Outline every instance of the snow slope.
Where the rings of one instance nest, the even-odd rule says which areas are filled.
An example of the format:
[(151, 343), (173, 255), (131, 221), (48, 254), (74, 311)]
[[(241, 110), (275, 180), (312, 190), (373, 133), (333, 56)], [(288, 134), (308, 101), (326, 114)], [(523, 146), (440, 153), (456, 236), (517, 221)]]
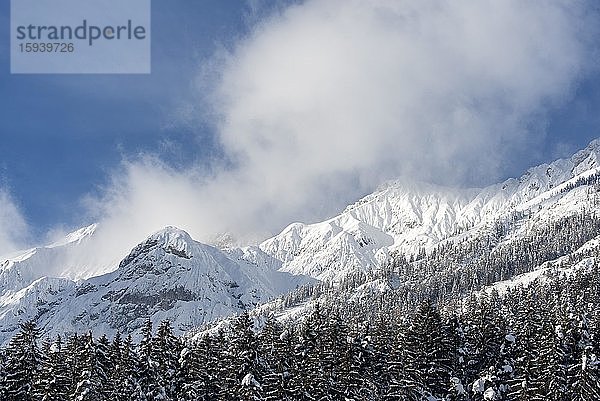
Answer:
[(90, 256), (91, 239), (98, 226), (94, 224), (71, 233), (62, 240), (47, 246), (34, 248), (12, 255), (4, 260), (0, 260), (0, 296), (9, 291), (13, 292), (24, 288), (36, 280), (46, 276), (68, 278), (74, 280), (90, 277), (107, 268), (97, 264)]
[(544, 281), (550, 277), (555, 277), (565, 275), (569, 275), (577, 271), (589, 269), (594, 267), (600, 259), (598, 256), (589, 256), (589, 254), (596, 254), (600, 253), (600, 237), (596, 237), (586, 243), (576, 251), (570, 254), (551, 261), (548, 261), (535, 268), (530, 272), (518, 275), (508, 280), (499, 281), (485, 288), (481, 291), (488, 294), (495, 290), (501, 295), (510, 289), (521, 286), (526, 287), (536, 280)]
[(193, 240), (185, 231), (169, 227), (156, 233), (134, 248), (113, 272), (77, 282), (64, 278), (42, 277), (16, 292), (6, 289), (0, 300), (0, 343), (6, 342), (18, 327), (18, 322), (28, 319), (35, 319), (46, 335), (89, 331), (111, 335), (119, 331), (136, 335), (146, 319), (150, 318), (156, 324), (162, 320), (170, 320), (176, 332), (180, 333), (219, 317), (237, 313), (286, 292), (307, 281), (304, 277), (295, 277), (275, 270), (280, 265), (257, 248), (246, 248), (225, 252)]
[(483, 231), (489, 230), (496, 221), (519, 218), (523, 219), (522, 230), (526, 230), (534, 224), (544, 224), (557, 218), (571, 214), (586, 206), (590, 207), (586, 191), (581, 188), (567, 189), (579, 179), (596, 174), (600, 171), (600, 140), (594, 140), (588, 147), (569, 158), (531, 168), (521, 178), (513, 179), (481, 189), (456, 189), (420, 183), (400, 181), (390, 183), (345, 209), (341, 214), (324, 222), (309, 225), (300, 223), (291, 224), (278, 235), (263, 242), (259, 247), (266, 253), (283, 262), (282, 271), (310, 276), (320, 280), (338, 281), (351, 271), (367, 271), (380, 267), (392, 250), (414, 255), (422, 248), (427, 250), (445, 240), (479, 235)]

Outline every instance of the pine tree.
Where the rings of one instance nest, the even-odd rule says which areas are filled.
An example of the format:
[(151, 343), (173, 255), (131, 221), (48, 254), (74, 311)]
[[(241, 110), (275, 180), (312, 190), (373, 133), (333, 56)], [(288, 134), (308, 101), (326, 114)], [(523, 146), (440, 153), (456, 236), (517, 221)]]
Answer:
[(467, 394), (463, 381), (466, 369), (465, 356), (466, 358), (464, 332), (462, 324), (458, 317), (454, 315), (450, 317), (445, 325), (446, 338), (449, 355), (450, 369), (453, 373), (448, 386), (446, 399), (449, 401), (461, 401), (466, 400)]
[(219, 391), (219, 384), (223, 378), (220, 375), (223, 362), (221, 356), (223, 350), (224, 338), (221, 332), (214, 337), (210, 335), (205, 335), (198, 339), (187, 342), (181, 352), (179, 360), (178, 378), (180, 383), (182, 384), (179, 390), (178, 400), (203, 400), (207, 401), (217, 399)]
[(294, 352), (294, 358), (299, 361), (297, 374), (292, 377), (291, 389), (297, 395), (299, 400), (306, 400), (323, 399), (326, 395), (325, 389), (327, 385), (325, 377), (323, 374), (323, 364), (321, 352), (323, 348), (322, 340), (323, 342), (325, 320), (321, 312), (320, 305), (316, 304), (314, 309), (302, 324), (299, 333), (299, 340)]
[(341, 362), (342, 366), (344, 391), (343, 396), (349, 400), (373, 400), (379, 397), (379, 393), (375, 379), (377, 375), (374, 369), (374, 359), (375, 361), (374, 348), (370, 331), (370, 326), (366, 325), (365, 329), (357, 329), (356, 332), (350, 333), (347, 340), (347, 348), (345, 353), (341, 355)]
[(160, 323), (155, 338), (153, 339), (152, 352), (152, 359), (156, 364), (158, 391), (155, 396), (162, 400), (174, 400), (179, 389), (179, 384), (177, 380), (178, 361), (182, 348), (178, 338), (173, 334), (173, 330), (169, 321), (165, 320)]
[(447, 335), (441, 317), (430, 302), (426, 301), (420, 305), (407, 332), (403, 345), (406, 350), (404, 360), (407, 374), (414, 384), (417, 392), (424, 395), (430, 394), (440, 397), (446, 390), (452, 376), (451, 367), (451, 352)]
[(73, 393), (78, 383), (78, 380), (82, 365), (81, 354), (82, 343), (84, 338), (74, 334), (72, 336), (68, 337), (65, 346), (65, 368), (69, 394)]
[(390, 317), (379, 314), (373, 330), (371, 342), (373, 350), (371, 367), (373, 371), (373, 382), (377, 389), (379, 396), (389, 393), (389, 386), (391, 382), (391, 376), (392, 356), (396, 354), (393, 352), (394, 346), (394, 333), (398, 333), (399, 329), (395, 323), (390, 321)]
[(548, 320), (543, 324), (542, 340), (540, 353), (540, 357), (542, 365), (542, 376), (544, 383), (544, 391), (548, 400), (553, 401), (568, 401), (568, 366), (567, 351), (564, 340), (565, 335), (562, 326)]
[(335, 313), (328, 316), (324, 328), (320, 351), (319, 353), (321, 362), (323, 378), (325, 381), (323, 389), (326, 394), (326, 399), (333, 400), (342, 398), (348, 383), (344, 382), (349, 372), (343, 368), (349, 369), (349, 365), (341, 364), (341, 357), (346, 354), (348, 350), (347, 336), (347, 329), (338, 314)]
[(126, 399), (127, 395), (127, 371), (123, 354), (123, 342), (120, 334), (118, 331), (108, 349), (109, 354), (108, 355), (112, 365), (112, 369), (108, 371), (108, 379), (113, 389), (113, 397), (118, 401)]
[(512, 400), (519, 401), (540, 401), (545, 399), (544, 388), (544, 384), (542, 378), (542, 365), (540, 353), (541, 331), (542, 323), (541, 325), (540, 309), (534, 303), (532, 299), (528, 297), (517, 312), (516, 318), (518, 323), (516, 341), (518, 357), (515, 362), (515, 372), (513, 380), (510, 383), (510, 388), (509, 395)]
[(115, 396), (115, 386), (116, 380), (111, 380), (111, 375), (115, 374), (114, 379), (118, 379), (118, 371), (115, 362), (119, 362), (111, 357), (115, 356), (111, 353), (111, 344), (106, 335), (104, 333), (98, 340), (95, 348), (97, 369), (99, 378), (101, 398), (107, 400), (113, 400)]
[[(130, 334), (123, 343), (121, 351), (121, 364), (120, 373), (117, 384), (115, 382), (116, 399), (120, 401), (146, 401), (146, 396), (140, 384), (141, 375), (137, 368), (142, 365), (141, 364), (132, 339)], [(112, 344), (114, 348), (116, 345)]]
[(155, 399), (161, 392), (159, 388), (157, 369), (158, 363), (153, 359), (154, 355), (153, 346), (154, 342), (151, 319), (147, 319), (141, 331), (142, 337), (138, 348), (139, 352), (138, 366), (137, 370), (139, 374), (139, 384), (145, 399), (149, 401)]
[(416, 401), (421, 399), (422, 393), (415, 379), (415, 373), (410, 371), (410, 367), (407, 361), (409, 358), (407, 354), (413, 351), (406, 349), (408, 327), (402, 324), (395, 327), (396, 335), (392, 344), (388, 359), (387, 367), (385, 369), (384, 373), (387, 378), (387, 383), (384, 383), (383, 398), (386, 401)]
[(598, 360), (593, 348), (587, 316), (582, 313), (579, 325), (579, 337), (578, 348), (580, 357), (579, 362), (570, 366), (570, 373), (574, 379), (573, 386), (573, 401), (588, 401), (600, 399), (600, 374), (599, 370), (600, 363)]
[(253, 400), (259, 397), (262, 390), (260, 382), (263, 374), (258, 358), (258, 345), (257, 338), (254, 332), (254, 325), (246, 311), (234, 320), (231, 331), (232, 336), (229, 342), (229, 361), (232, 362), (230, 377), (233, 379), (233, 395), (240, 400)]
[(466, 382), (471, 383), (483, 376), (487, 376), (491, 367), (494, 371), (499, 359), (499, 353), (504, 340), (504, 334), (506, 331), (498, 315), (499, 306), (496, 292), (489, 296), (485, 296), (478, 300), (472, 301), (469, 307), (469, 312), (465, 316), (467, 322), (464, 334), (464, 359), (463, 370)]
[(40, 369), (42, 361), (42, 356), (37, 343), (40, 333), (36, 324), (32, 321), (21, 323), (19, 333), (11, 340), (7, 348), (7, 356), (5, 364), (5, 377), (3, 386), (5, 394), (5, 401), (23, 401), (36, 400), (36, 389), (38, 386), (40, 378)]
[(293, 395), (289, 387), (290, 376), (292, 368), (290, 359), (292, 350), (289, 331), (285, 329), (274, 317), (270, 316), (267, 320), (259, 338), (261, 363), (264, 369), (264, 373), (262, 386), (265, 401), (292, 400)]
[(183, 347), (178, 361), (177, 380), (181, 385), (177, 395), (177, 399), (183, 401), (204, 400), (206, 395), (203, 382), (206, 378), (204, 371), (207, 362), (206, 355), (202, 353), (202, 349), (195, 342), (190, 342)]
[(76, 401), (107, 401), (108, 399), (104, 393), (103, 389), (107, 381), (106, 374), (101, 364), (96, 345), (91, 332), (84, 337), (80, 356), (81, 360), (81, 371), (78, 376), (78, 381), (71, 398)]
[(59, 401), (66, 400), (69, 393), (69, 376), (67, 368), (65, 350), (64, 350), (61, 336), (59, 335), (51, 344), (48, 340), (42, 347), (42, 354), (43, 358), (39, 392), (39, 398), (43, 401)]
[[(233, 399), (230, 391), (226, 390), (232, 388), (227, 386), (235, 384), (235, 376), (231, 371), (230, 357), (232, 356), (229, 350), (229, 345), (224, 333), (222, 330), (218, 330), (215, 336), (208, 341), (208, 337), (201, 343), (206, 351), (207, 359), (205, 388), (207, 400), (216, 399), (225, 399), (223, 400)], [(231, 384), (231, 377), (234, 377), (233, 384)]]
[(6, 366), (5, 368), (6, 362), (6, 357), (7, 359), (6, 353), (4, 349), (0, 348), (0, 399), (8, 399), (8, 395), (6, 393)]

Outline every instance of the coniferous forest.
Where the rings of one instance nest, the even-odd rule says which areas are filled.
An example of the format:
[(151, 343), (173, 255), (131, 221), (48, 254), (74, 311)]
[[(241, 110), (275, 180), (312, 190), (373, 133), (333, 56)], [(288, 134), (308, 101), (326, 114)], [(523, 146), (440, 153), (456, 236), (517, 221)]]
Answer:
[[(34, 323), (24, 323), (0, 357), (1, 400), (362, 400), (600, 400), (600, 368), (597, 356), (600, 352), (600, 275), (595, 265), (578, 271), (537, 280), (526, 287), (517, 286), (501, 294), (494, 290), (469, 297), (457, 308), (439, 310), (432, 302), (424, 301), (408, 312), (403, 308), (381, 310), (366, 317), (359, 303), (351, 313), (315, 303), (309, 316), (300, 323), (282, 324), (272, 317), (262, 321), (260, 329), (247, 312), (232, 320), (229, 324), (207, 334), (184, 338), (175, 336), (169, 322), (163, 322), (154, 330), (148, 321), (140, 341), (134, 343), (131, 338), (84, 335), (42, 340)], [(387, 305), (374, 299), (371, 305)]]

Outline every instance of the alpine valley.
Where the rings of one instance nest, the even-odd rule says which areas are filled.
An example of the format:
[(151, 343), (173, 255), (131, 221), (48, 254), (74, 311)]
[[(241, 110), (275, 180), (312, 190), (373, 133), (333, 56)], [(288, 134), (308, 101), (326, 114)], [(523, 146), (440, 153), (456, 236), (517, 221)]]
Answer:
[[(93, 225), (69, 234), (64, 241), (10, 255), (0, 262), (0, 342), (7, 346), (27, 321), (36, 323), (43, 339), (91, 332), (94, 337), (124, 335), (143, 342), (161, 322), (168, 321), (174, 335), (182, 336), (196, 347), (208, 347), (206, 337), (224, 341), (223, 334), (239, 328), (245, 318), (256, 329), (291, 347), (297, 331), (297, 346), (307, 347), (307, 341), (318, 341), (301, 354), (310, 362), (310, 350), (355, 346), (361, 359), (388, 346), (385, 375), (370, 373), (359, 369), (385, 362), (348, 361), (349, 370), (335, 374), (336, 361), (319, 367), (332, 375), (318, 378), (311, 386), (294, 384), (293, 367), (286, 367), (295, 396), (268, 399), (448, 399), (529, 399), (574, 399), (565, 394), (598, 394), (597, 376), (585, 376), (597, 362), (599, 309), (600, 206), (600, 139), (568, 158), (533, 167), (520, 177), (480, 189), (448, 188), (404, 179), (388, 183), (348, 207), (337, 216), (315, 224), (294, 223), (257, 246), (219, 248), (196, 241), (179, 228), (167, 227), (135, 246), (123, 260), (100, 264), (88, 258), (99, 226)], [(245, 374), (229, 386), (242, 386), (237, 399), (267, 399), (263, 393), (273, 378), (261, 370)], [(539, 361), (564, 355), (564, 382), (545, 383), (541, 372), (533, 379), (521, 377)], [(554, 354), (544, 347), (525, 365), (523, 353), (514, 350), (535, 349), (532, 322), (539, 322), (552, 346), (572, 350)], [(325, 341), (331, 338), (332, 322), (343, 325), (349, 340), (342, 345)], [(359, 376), (355, 394), (349, 384), (329, 388), (341, 377), (351, 377), (351, 371)], [(434, 364), (436, 344), (449, 347), (451, 355)], [(550, 385), (564, 389), (565, 398), (544, 398)], [(453, 335), (441, 342), (434, 321)], [(548, 327), (538, 320), (544, 314), (554, 316)], [(193, 347), (181, 345), (181, 363)], [(315, 395), (327, 387), (331, 398), (320, 398)], [(306, 331), (309, 324), (316, 333), (313, 337)]]

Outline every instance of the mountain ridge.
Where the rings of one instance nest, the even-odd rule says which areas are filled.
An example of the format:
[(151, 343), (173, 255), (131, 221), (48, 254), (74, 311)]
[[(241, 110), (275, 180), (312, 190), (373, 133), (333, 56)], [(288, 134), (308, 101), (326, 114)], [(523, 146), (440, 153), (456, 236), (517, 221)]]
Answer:
[[(266, 263), (268, 256), (259, 254), (258, 250), (249, 248), (241, 249), (235, 253), (226, 253), (216, 248), (193, 240), (187, 232), (173, 227), (168, 227), (153, 234), (135, 247), (119, 264), (118, 268), (108, 273), (75, 282), (67, 278), (41, 277), (15, 291), (5, 288), (0, 299), (0, 342), (6, 342), (18, 326), (19, 321), (35, 319), (47, 335), (89, 331), (114, 334), (118, 331), (124, 331), (137, 337), (146, 319), (150, 318), (155, 324), (166, 319), (171, 321), (176, 332), (180, 333), (216, 318), (241, 312), (309, 281), (303, 277), (295, 277), (273, 269), (276, 263)], [(261, 257), (265, 263), (256, 263)]]
[[(261, 249), (284, 262), (282, 270), (297, 274), (305, 274), (318, 279), (338, 281), (350, 270), (359, 268), (366, 271), (380, 266), (385, 254), (395, 250), (414, 255), (423, 249), (430, 249), (445, 240), (461, 233), (486, 228), (499, 218), (507, 218), (514, 213), (527, 213), (532, 209), (557, 196), (571, 184), (600, 173), (600, 140), (596, 140), (571, 157), (529, 168), (520, 178), (513, 178), (479, 189), (457, 189), (422, 183), (407, 186), (404, 181), (396, 181), (385, 184), (380, 189), (349, 206), (339, 215), (320, 223), (309, 224), (293, 223), (277, 235), (260, 244)], [(345, 248), (342, 253), (347, 257), (341, 257), (338, 250)], [(343, 236), (356, 238), (355, 243)], [(315, 261), (313, 257), (315, 253), (321, 256)], [(394, 241), (390, 245), (390, 235)]]
[(213, 320), (246, 310), (316, 280), (338, 284), (354, 274), (371, 274), (385, 268), (398, 255), (413, 259), (424, 252), (431, 252), (447, 243), (493, 236), (495, 231), (502, 230), (501, 241), (513, 241), (526, 237), (534, 227), (543, 227), (561, 219), (597, 207), (589, 193), (596, 184), (600, 168), (600, 138), (570, 157), (530, 168), (521, 176), (482, 188), (458, 189), (401, 180), (386, 183), (377, 190), (345, 208), (340, 214), (322, 222), (312, 224), (292, 223), (278, 234), (255, 246), (218, 248), (196, 241), (186, 232), (174, 227), (167, 227), (151, 235), (134, 247), (126, 256), (107, 268), (90, 265), (86, 254), (94, 245), (94, 234), (100, 227), (95, 224), (83, 228), (48, 246), (33, 248), (0, 263), (0, 342), (5, 342), (23, 320), (36, 319), (46, 334), (92, 330), (113, 333), (122, 330), (136, 335), (147, 317), (156, 323), (163, 319), (170, 319), (179, 333)]

